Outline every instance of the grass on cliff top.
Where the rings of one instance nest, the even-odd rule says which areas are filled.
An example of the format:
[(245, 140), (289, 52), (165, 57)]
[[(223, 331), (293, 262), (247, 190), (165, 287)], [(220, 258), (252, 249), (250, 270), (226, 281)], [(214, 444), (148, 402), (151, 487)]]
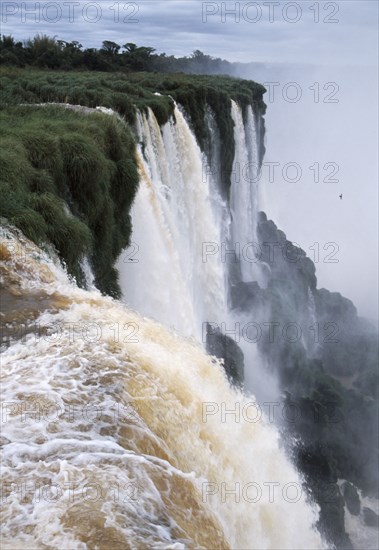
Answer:
[(10, 105), (26, 103), (55, 102), (77, 104), (90, 107), (102, 106), (114, 109), (132, 125), (135, 121), (136, 110), (152, 109), (160, 125), (164, 124), (173, 113), (174, 107), (173, 99), (183, 107), (189, 119), (201, 149), (206, 152), (210, 142), (209, 130), (205, 122), (206, 109), (208, 105), (213, 109), (222, 140), (221, 147), (223, 190), (228, 193), (234, 154), (233, 122), (230, 110), (230, 98), (236, 101), (244, 108), (250, 104), (255, 104), (263, 114), (265, 107), (263, 100), (264, 87), (254, 82), (226, 76), (216, 76), (156, 73), (114, 73), (92, 72), (69, 72), (1, 67), (0, 72), (0, 101), (2, 105)]
[(185, 110), (200, 146), (204, 152), (211, 141), (205, 115), (208, 106), (212, 107), (221, 136), (221, 170), (224, 192), (228, 193), (234, 153), (234, 134), (229, 99), (234, 99), (243, 107), (253, 103), (264, 113), (263, 95), (265, 88), (254, 82), (221, 76), (151, 73), (127, 73), (63, 72), (1, 67), (0, 72), (0, 119), (3, 129), (2, 149), (0, 156), (0, 185), (3, 198), (0, 213), (38, 244), (48, 241), (53, 243), (68, 269), (77, 278), (79, 285), (83, 277), (80, 267), (80, 258), (89, 253), (98, 288), (114, 297), (120, 294), (114, 263), (121, 250), (128, 245), (131, 232), (130, 209), (138, 184), (138, 175), (134, 158), (135, 144), (129, 128), (114, 118), (101, 114), (84, 115), (58, 106), (30, 107), (21, 104), (66, 103), (91, 107), (102, 106), (115, 109), (130, 124), (134, 124), (137, 109), (144, 111), (150, 106), (161, 126), (174, 112), (174, 98)]
[(0, 112), (0, 122), (2, 129), (0, 157), (0, 186), (1, 194), (0, 215), (22, 230), (24, 234), (39, 245), (48, 242), (52, 243), (67, 266), (69, 273), (75, 276), (80, 284), (83, 276), (79, 263), (85, 254), (89, 255), (98, 286), (102, 291), (114, 296), (120, 293), (113, 264), (122, 249), (128, 245), (131, 232), (131, 224), (129, 212), (138, 184), (138, 176), (134, 155), (135, 147), (134, 140), (128, 128), (113, 117), (97, 113), (85, 115), (59, 107), (19, 107), (3, 108)]
[[(172, 95), (176, 100), (179, 95), (201, 91), (205, 94), (211, 89), (220, 92), (244, 105), (256, 101), (261, 101), (266, 88), (256, 82), (225, 76), (217, 76), (136, 72), (132, 73), (71, 72), (11, 68), (9, 67), (0, 67), (0, 94), (1, 104), (12, 104), (44, 102), (65, 102), (93, 107), (100, 105), (116, 109), (127, 118), (130, 123), (134, 120), (134, 107), (142, 109), (148, 106), (154, 107), (158, 104), (161, 109), (170, 109), (172, 104), (168, 96)], [(162, 96), (154, 95), (161, 92)]]

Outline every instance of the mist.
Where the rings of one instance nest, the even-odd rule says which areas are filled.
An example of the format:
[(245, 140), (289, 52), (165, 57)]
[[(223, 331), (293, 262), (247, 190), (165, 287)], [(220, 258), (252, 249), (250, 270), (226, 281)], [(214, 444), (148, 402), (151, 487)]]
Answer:
[[(262, 64), (240, 71), (242, 76), (266, 83), (268, 90), (265, 99), (267, 104), (266, 123), (266, 153), (259, 184), (261, 207), (287, 235), (288, 239), (300, 245), (315, 263), (319, 287), (339, 292), (353, 300), (358, 309), (358, 314), (377, 322), (378, 316), (377, 302), (378, 258), (377, 235), (378, 227), (377, 206), (378, 202), (377, 179), (377, 79), (371, 67), (296, 66), (288, 64)], [(297, 163), (292, 169), (287, 163)]]

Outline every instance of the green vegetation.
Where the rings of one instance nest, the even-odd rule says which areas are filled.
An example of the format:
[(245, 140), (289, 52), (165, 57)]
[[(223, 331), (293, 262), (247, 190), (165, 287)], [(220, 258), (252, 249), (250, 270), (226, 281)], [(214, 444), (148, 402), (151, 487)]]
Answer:
[(76, 278), (79, 284), (83, 284), (80, 262), (85, 254), (89, 255), (98, 286), (103, 292), (116, 297), (120, 295), (114, 263), (123, 248), (128, 245), (131, 229), (129, 212), (138, 184), (138, 176), (134, 154), (134, 140), (129, 129), (114, 117), (96, 113), (87, 115), (52, 106), (35, 108), (18, 106), (0, 110), (0, 119), (3, 130), (0, 158), (0, 183), (2, 199), (0, 209), (0, 214), (22, 230), (24, 234), (38, 244), (52, 243), (67, 266), (68, 272)]
[(167, 121), (173, 111), (173, 101), (168, 97), (156, 97), (150, 89), (141, 87), (138, 82), (132, 80), (130, 75), (114, 73), (107, 75), (103, 73), (91, 73), (87, 72), (77, 73), (25, 70), (7, 68), (3, 67), (0, 71), (1, 82), (0, 87), (1, 105), (13, 105), (27, 103), (46, 103), (50, 102), (67, 103), (95, 108), (97, 106), (101, 106), (114, 109), (132, 125), (135, 121), (136, 109), (146, 110), (149, 105), (162, 123)]
[(179, 58), (156, 53), (154, 48), (145, 46), (138, 46), (133, 43), (127, 43), (122, 46), (112, 41), (104, 40), (100, 49), (92, 48), (85, 49), (77, 40), (69, 42), (44, 35), (38, 35), (24, 42), (16, 42), (12, 36), (0, 36), (0, 65), (23, 67), (29, 66), (39, 68), (67, 70), (114, 71), (135, 72), (139, 71), (180, 72), (195, 74), (236, 74), (236, 64), (217, 58), (205, 54), (199, 50), (195, 50), (192, 55)]
[(76, 104), (91, 107), (102, 106), (114, 109), (133, 125), (135, 121), (136, 109), (144, 111), (150, 106), (161, 125), (165, 123), (173, 113), (174, 105), (172, 98), (183, 107), (192, 126), (199, 144), (203, 151), (207, 151), (210, 137), (205, 122), (206, 105), (212, 107), (220, 132), (223, 137), (221, 155), (222, 162), (221, 171), (225, 195), (230, 187), (230, 177), (234, 155), (234, 146), (233, 123), (230, 110), (230, 99), (234, 99), (244, 108), (251, 103), (264, 114), (265, 106), (262, 98), (265, 91), (264, 87), (252, 81), (240, 80), (225, 76), (212, 76), (177, 74), (173, 75), (156, 73), (113, 73), (105, 75), (100, 72), (75, 72), (47, 71), (2, 67), (0, 71), (0, 94), (2, 106), (26, 103), (55, 102)]

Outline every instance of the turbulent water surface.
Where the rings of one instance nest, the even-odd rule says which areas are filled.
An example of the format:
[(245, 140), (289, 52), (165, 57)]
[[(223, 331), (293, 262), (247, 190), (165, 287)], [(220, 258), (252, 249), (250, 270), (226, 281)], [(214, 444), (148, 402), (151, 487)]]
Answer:
[[(2, 548), (106, 549), (111, 548), (320, 548), (322, 542), (313, 527), (318, 514), (300, 490), (301, 480), (281, 449), (277, 432), (267, 422), (240, 422), (214, 414), (215, 408), (235, 409), (236, 403), (247, 404), (249, 399), (231, 388), (220, 365), (205, 354), (201, 347), (176, 335), (160, 324), (142, 317), (96, 291), (82, 291), (68, 280), (64, 271), (18, 233), (7, 227), (1, 238), (2, 276), (8, 294), (19, 302), (19, 310), (7, 317), (7, 335), (13, 337), (2, 358), (2, 381), (4, 396), (2, 442), (4, 447), (3, 468), (3, 515)], [(276, 483), (275, 499), (269, 492), (267, 482)]]
[(205, 160), (181, 111), (176, 107), (173, 118), (161, 130), (151, 110), (138, 118), (138, 132), (141, 143), (137, 154), (141, 177), (139, 190), (132, 211), (134, 245), (125, 251), (119, 260), (120, 281), (126, 302), (135, 309), (158, 320), (167, 326), (171, 326), (183, 334), (201, 339), (202, 322), (209, 320), (220, 320), (225, 318), (226, 308), (225, 274), (219, 256), (204, 256), (203, 250), (207, 243), (218, 245), (221, 239), (220, 229), (216, 222), (217, 211), (210, 202), (210, 192), (211, 178), (206, 175)]

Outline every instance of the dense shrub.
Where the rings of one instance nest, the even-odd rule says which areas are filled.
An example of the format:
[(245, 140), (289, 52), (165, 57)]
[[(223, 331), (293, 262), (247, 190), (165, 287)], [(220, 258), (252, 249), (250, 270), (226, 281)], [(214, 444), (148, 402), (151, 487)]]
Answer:
[(102, 291), (117, 297), (120, 293), (114, 263), (123, 248), (128, 245), (131, 229), (129, 213), (138, 185), (138, 175), (134, 153), (134, 140), (128, 128), (114, 117), (100, 114), (83, 115), (60, 107), (10, 107), (0, 111), (0, 121), (4, 129), (2, 147), (0, 152), (1, 192), (3, 199), (0, 206), (0, 215), (5, 217), (39, 245), (49, 242), (53, 244), (71, 275), (75, 276), (79, 284), (83, 283), (83, 274), (80, 267), (82, 258), (87, 254), (92, 264), (98, 286)]
[(102, 106), (114, 109), (131, 124), (135, 123), (136, 108), (145, 111), (150, 106), (161, 126), (168, 121), (174, 110), (174, 100), (182, 106), (187, 116), (202, 150), (206, 152), (209, 141), (208, 129), (205, 120), (207, 106), (211, 107), (223, 139), (221, 143), (221, 173), (224, 191), (227, 196), (230, 184), (230, 177), (234, 155), (233, 123), (230, 110), (230, 99), (236, 100), (246, 113), (246, 105), (253, 104), (263, 113), (265, 109), (263, 101), (264, 87), (254, 82), (222, 76), (152, 73), (111, 73), (105, 78), (102, 72), (70, 72), (54, 71), (54, 80), (51, 79), (51, 72), (10, 68), (3, 67), (0, 71), (3, 80), (1, 88), (2, 102), (7, 104), (49, 102), (65, 102), (91, 107)]

